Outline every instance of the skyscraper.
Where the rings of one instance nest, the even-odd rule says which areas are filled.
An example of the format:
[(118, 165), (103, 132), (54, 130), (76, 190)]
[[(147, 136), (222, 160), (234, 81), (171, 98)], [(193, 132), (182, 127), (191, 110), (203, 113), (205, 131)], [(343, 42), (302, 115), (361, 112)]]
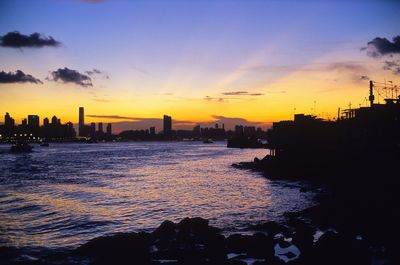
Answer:
[(172, 130), (172, 120), (171, 116), (165, 115), (164, 114), (163, 121), (163, 127), (164, 135), (170, 135)]
[(112, 133), (112, 124), (110, 123), (109, 122), (106, 128), (107, 135), (111, 135)]
[(79, 107), (79, 126), (78, 124), (79, 130), (79, 136), (83, 136), (84, 134), (84, 107)]
[(103, 124), (104, 123), (100, 122), (98, 124), (98, 131), (101, 133), (103, 133)]
[(39, 116), (37, 115), (28, 115), (28, 126), (32, 128), (39, 128)]
[(43, 124), (46, 128), (49, 124), (49, 120), (47, 117), (43, 119)]

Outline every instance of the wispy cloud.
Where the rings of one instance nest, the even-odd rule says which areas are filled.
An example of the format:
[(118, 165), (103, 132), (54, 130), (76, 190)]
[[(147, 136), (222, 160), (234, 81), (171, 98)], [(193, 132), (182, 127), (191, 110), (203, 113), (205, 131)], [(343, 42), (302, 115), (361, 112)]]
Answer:
[(90, 76), (94, 76), (99, 75), (106, 79), (110, 79), (109, 75), (105, 73), (105, 72), (95, 68), (92, 69), (94, 70), (85, 71), (86, 74)]
[(261, 93), (251, 93), (247, 91), (232, 91), (228, 92), (223, 92), (222, 95), (226, 95), (230, 96), (228, 95), (239, 96), (261, 96), (265, 94)]

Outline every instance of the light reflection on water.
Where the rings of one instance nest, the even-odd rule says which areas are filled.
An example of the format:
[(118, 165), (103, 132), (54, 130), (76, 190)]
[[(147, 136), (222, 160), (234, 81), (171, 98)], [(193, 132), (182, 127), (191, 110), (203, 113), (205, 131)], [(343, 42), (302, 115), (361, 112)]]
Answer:
[(8, 146), (0, 146), (0, 245), (24, 246), (69, 247), (76, 246), (94, 237), (110, 233), (144, 230), (156, 227), (165, 219), (176, 221), (188, 216), (199, 216), (210, 219), (211, 224), (228, 231), (240, 230), (250, 224), (278, 218), (282, 213), (307, 207), (311, 202), (311, 193), (300, 193), (298, 185), (269, 181), (258, 173), (232, 168), (231, 163), (252, 160), (255, 156), (263, 157), (267, 150), (235, 149), (227, 149), (224, 142), (205, 145), (197, 142), (152, 143), (143, 142), (139, 143), (75, 144), (52, 144), (47, 148), (36, 146), (32, 154), (8, 154)]

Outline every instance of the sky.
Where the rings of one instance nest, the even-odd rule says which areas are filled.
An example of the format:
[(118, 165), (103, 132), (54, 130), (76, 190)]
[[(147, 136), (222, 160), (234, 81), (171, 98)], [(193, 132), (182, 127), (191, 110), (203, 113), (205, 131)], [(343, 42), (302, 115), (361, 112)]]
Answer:
[[(245, 0), (138, 1), (111, 0), (107, 1), (51, 0), (0, 0), (0, 98), (0, 114), (8, 112), (19, 122), (29, 114), (38, 114), (41, 119), (55, 115), (63, 121), (78, 122), (78, 106), (85, 107), (85, 122), (115, 122), (125, 129), (147, 127), (152, 125), (161, 126), (160, 119), (165, 114), (172, 116), (176, 128), (188, 128), (197, 123), (210, 124), (216, 122), (251, 124), (265, 127), (275, 121), (291, 119), (294, 113), (314, 114), (326, 119), (336, 118), (338, 108), (365, 106), (369, 80), (400, 84), (400, 66), (398, 44), (394, 38), (400, 34), (400, 3), (396, 1), (355, 0), (351, 1), (316, 0), (292, 1)], [(17, 31), (16, 37), (31, 41), (27, 43), (8, 41), (9, 34)], [(389, 51), (376, 38), (387, 40)]]

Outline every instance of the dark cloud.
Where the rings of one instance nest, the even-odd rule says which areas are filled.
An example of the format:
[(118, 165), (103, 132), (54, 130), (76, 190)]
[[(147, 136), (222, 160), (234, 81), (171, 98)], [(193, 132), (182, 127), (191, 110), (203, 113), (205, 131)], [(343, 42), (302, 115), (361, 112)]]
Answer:
[(230, 92), (226, 92), (222, 93), (222, 95), (239, 96), (261, 96), (265, 94), (260, 93), (251, 93), (247, 91), (232, 91)]
[(364, 80), (369, 80), (371, 79), (367, 76), (363, 75), (359, 77), (361, 78), (359, 79)]
[(51, 81), (67, 83), (73, 83), (84, 87), (93, 86), (91, 78), (88, 75), (82, 74), (75, 70), (70, 69), (66, 67), (64, 68), (59, 68), (58, 70), (51, 72), (51, 77), (47, 78), (47, 80)]
[(41, 80), (34, 77), (32, 75), (26, 74), (22, 71), (20, 70), (15, 71), (17, 72), (9, 72), (1, 71), (0, 74), (0, 83), (29, 83), (42, 84), (42, 82)]
[(391, 41), (385, 38), (382, 38), (378, 37), (367, 43), (367, 47), (362, 48), (361, 50), (365, 50), (367, 51), (367, 55), (373, 57), (380, 57), (386, 55), (399, 54), (400, 52), (400, 36), (395, 36)]
[(400, 61), (385, 61), (384, 64), (383, 69), (386, 70), (392, 71), (392, 73), (396, 75), (400, 75)]
[(2, 47), (21, 48), (41, 48), (46, 46), (53, 47), (58, 47), (61, 43), (50, 36), (46, 36), (36, 32), (30, 35), (26, 35), (22, 34), (17, 31), (12, 32), (8, 32), (5, 36), (0, 36), (0, 44)]

